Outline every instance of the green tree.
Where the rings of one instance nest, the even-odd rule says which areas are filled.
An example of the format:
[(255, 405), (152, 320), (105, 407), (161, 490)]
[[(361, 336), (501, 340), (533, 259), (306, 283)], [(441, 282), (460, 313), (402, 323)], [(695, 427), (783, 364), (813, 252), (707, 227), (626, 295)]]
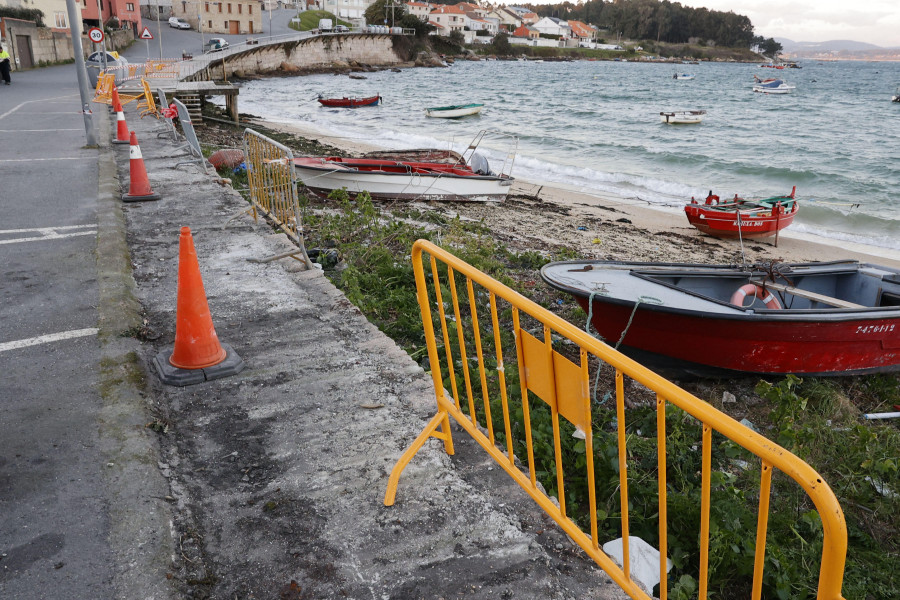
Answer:
[(465, 37), (461, 30), (454, 30), (449, 34), (448, 38), (452, 43), (462, 48), (465, 42)]
[(493, 52), (498, 55), (504, 56), (512, 54), (512, 45), (509, 43), (508, 36), (505, 32), (501, 32), (494, 36), (492, 44)]
[(403, 26), (399, 24), (407, 13), (407, 9), (405, 5), (395, 0), (375, 0), (366, 10), (364, 14), (367, 24), (379, 25), (386, 24), (389, 26)]

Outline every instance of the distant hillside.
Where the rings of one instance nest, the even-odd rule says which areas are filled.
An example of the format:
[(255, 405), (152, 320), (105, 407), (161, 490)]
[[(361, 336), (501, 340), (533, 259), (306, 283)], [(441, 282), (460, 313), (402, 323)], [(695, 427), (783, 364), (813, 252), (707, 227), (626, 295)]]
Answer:
[(785, 38), (775, 38), (776, 41), (782, 45), (784, 52), (808, 52), (815, 53), (838, 52), (861, 52), (873, 50), (880, 50), (880, 47), (869, 43), (847, 40), (833, 40), (822, 42), (798, 42)]

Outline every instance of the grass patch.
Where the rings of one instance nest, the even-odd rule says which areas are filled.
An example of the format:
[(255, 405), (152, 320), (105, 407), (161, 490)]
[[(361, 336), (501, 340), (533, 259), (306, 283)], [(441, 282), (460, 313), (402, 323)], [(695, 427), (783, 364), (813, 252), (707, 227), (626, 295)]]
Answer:
[[(862, 421), (859, 413), (890, 409), (900, 402), (900, 380), (895, 374), (864, 377), (825, 379), (788, 377), (748, 384), (732, 381), (717, 383), (713, 390), (720, 398), (723, 387), (753, 401), (752, 421), (765, 435), (812, 465), (832, 487), (844, 511), (850, 537), (843, 591), (844, 597), (886, 600), (900, 597), (900, 519), (900, 431), (896, 422)], [(551, 255), (508, 249), (484, 223), (461, 220), (448, 204), (431, 208), (403, 203), (375, 203), (366, 193), (353, 198), (338, 190), (327, 200), (303, 196), (302, 207), (307, 248), (318, 249), (326, 274), (366, 316), (428, 370), (428, 363), (410, 256), (412, 244), (419, 238), (429, 239), (475, 267), (583, 328), (586, 314), (564, 295), (535, 286), (536, 272), (546, 261), (575, 258), (570, 250), (561, 247)], [(759, 461), (727, 438), (713, 436), (712, 510), (710, 526), (710, 599), (744, 597), (751, 586), (759, 489)], [(819, 516), (803, 491), (783, 473), (774, 474), (763, 587), (763, 598), (815, 599), (823, 535)], [(671, 405), (666, 408), (669, 556), (675, 565), (670, 577), (669, 598), (685, 600), (696, 596), (699, 567), (700, 423)], [(631, 534), (658, 544), (656, 411), (652, 393), (644, 393), (644, 399), (627, 411), (627, 431)], [(595, 482), (600, 540), (621, 537), (616, 432), (614, 402), (608, 398), (613, 385), (608, 370), (603, 373), (593, 409)], [(566, 471), (566, 513), (588, 531), (588, 496), (585, 446), (568, 423), (561, 422), (561, 455)], [(550, 495), (557, 493), (551, 414), (544, 403), (531, 402), (534, 462), (538, 477)], [(506, 448), (499, 394), (489, 389), (491, 415), (499, 446)], [(503, 349), (513, 348), (510, 310), (498, 311)], [(462, 311), (461, 325), (471, 327), (472, 313), (487, 315), (487, 298), (476, 295), (475, 308)], [(517, 368), (504, 370), (510, 399), (521, 397)], [(512, 442), (516, 456), (525, 457), (524, 427), (514, 424)], [(443, 382), (447, 389), (464, 387), (459, 360), (455, 379)], [(523, 423), (521, 402), (510, 403), (513, 423)], [(495, 381), (498, 365), (486, 359), (489, 381)], [(571, 354), (572, 348), (559, 342), (558, 351)], [(489, 357), (492, 340), (486, 340), (485, 355)], [(485, 423), (485, 411), (479, 408), (480, 423)], [(285, 139), (286, 146), (295, 147), (298, 141)]]

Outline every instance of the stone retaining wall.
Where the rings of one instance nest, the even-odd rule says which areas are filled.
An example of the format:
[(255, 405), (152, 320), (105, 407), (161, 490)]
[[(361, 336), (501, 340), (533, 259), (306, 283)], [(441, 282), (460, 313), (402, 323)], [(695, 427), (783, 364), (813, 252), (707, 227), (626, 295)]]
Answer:
[(343, 34), (318, 36), (278, 44), (255, 47), (213, 62), (208, 69), (191, 76), (188, 80), (224, 79), (228, 75), (239, 74), (243, 76), (295, 69), (299, 71), (333, 67), (342, 64), (359, 63), (375, 66), (390, 66), (403, 62), (394, 50), (393, 36), (372, 34)]

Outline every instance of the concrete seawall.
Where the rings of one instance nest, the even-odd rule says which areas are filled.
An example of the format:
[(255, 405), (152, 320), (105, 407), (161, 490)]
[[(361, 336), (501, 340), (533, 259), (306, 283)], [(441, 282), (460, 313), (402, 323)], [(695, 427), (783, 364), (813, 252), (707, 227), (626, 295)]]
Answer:
[(185, 79), (194, 81), (211, 79), (216, 80), (235, 75), (245, 76), (270, 73), (282, 70), (285, 64), (298, 70), (312, 70), (332, 67), (336, 63), (359, 63), (376, 66), (391, 66), (405, 62), (395, 51), (395, 36), (375, 34), (344, 34), (340, 35), (324, 35), (266, 45), (250, 46), (245, 50), (219, 58), (215, 56), (207, 68)]

